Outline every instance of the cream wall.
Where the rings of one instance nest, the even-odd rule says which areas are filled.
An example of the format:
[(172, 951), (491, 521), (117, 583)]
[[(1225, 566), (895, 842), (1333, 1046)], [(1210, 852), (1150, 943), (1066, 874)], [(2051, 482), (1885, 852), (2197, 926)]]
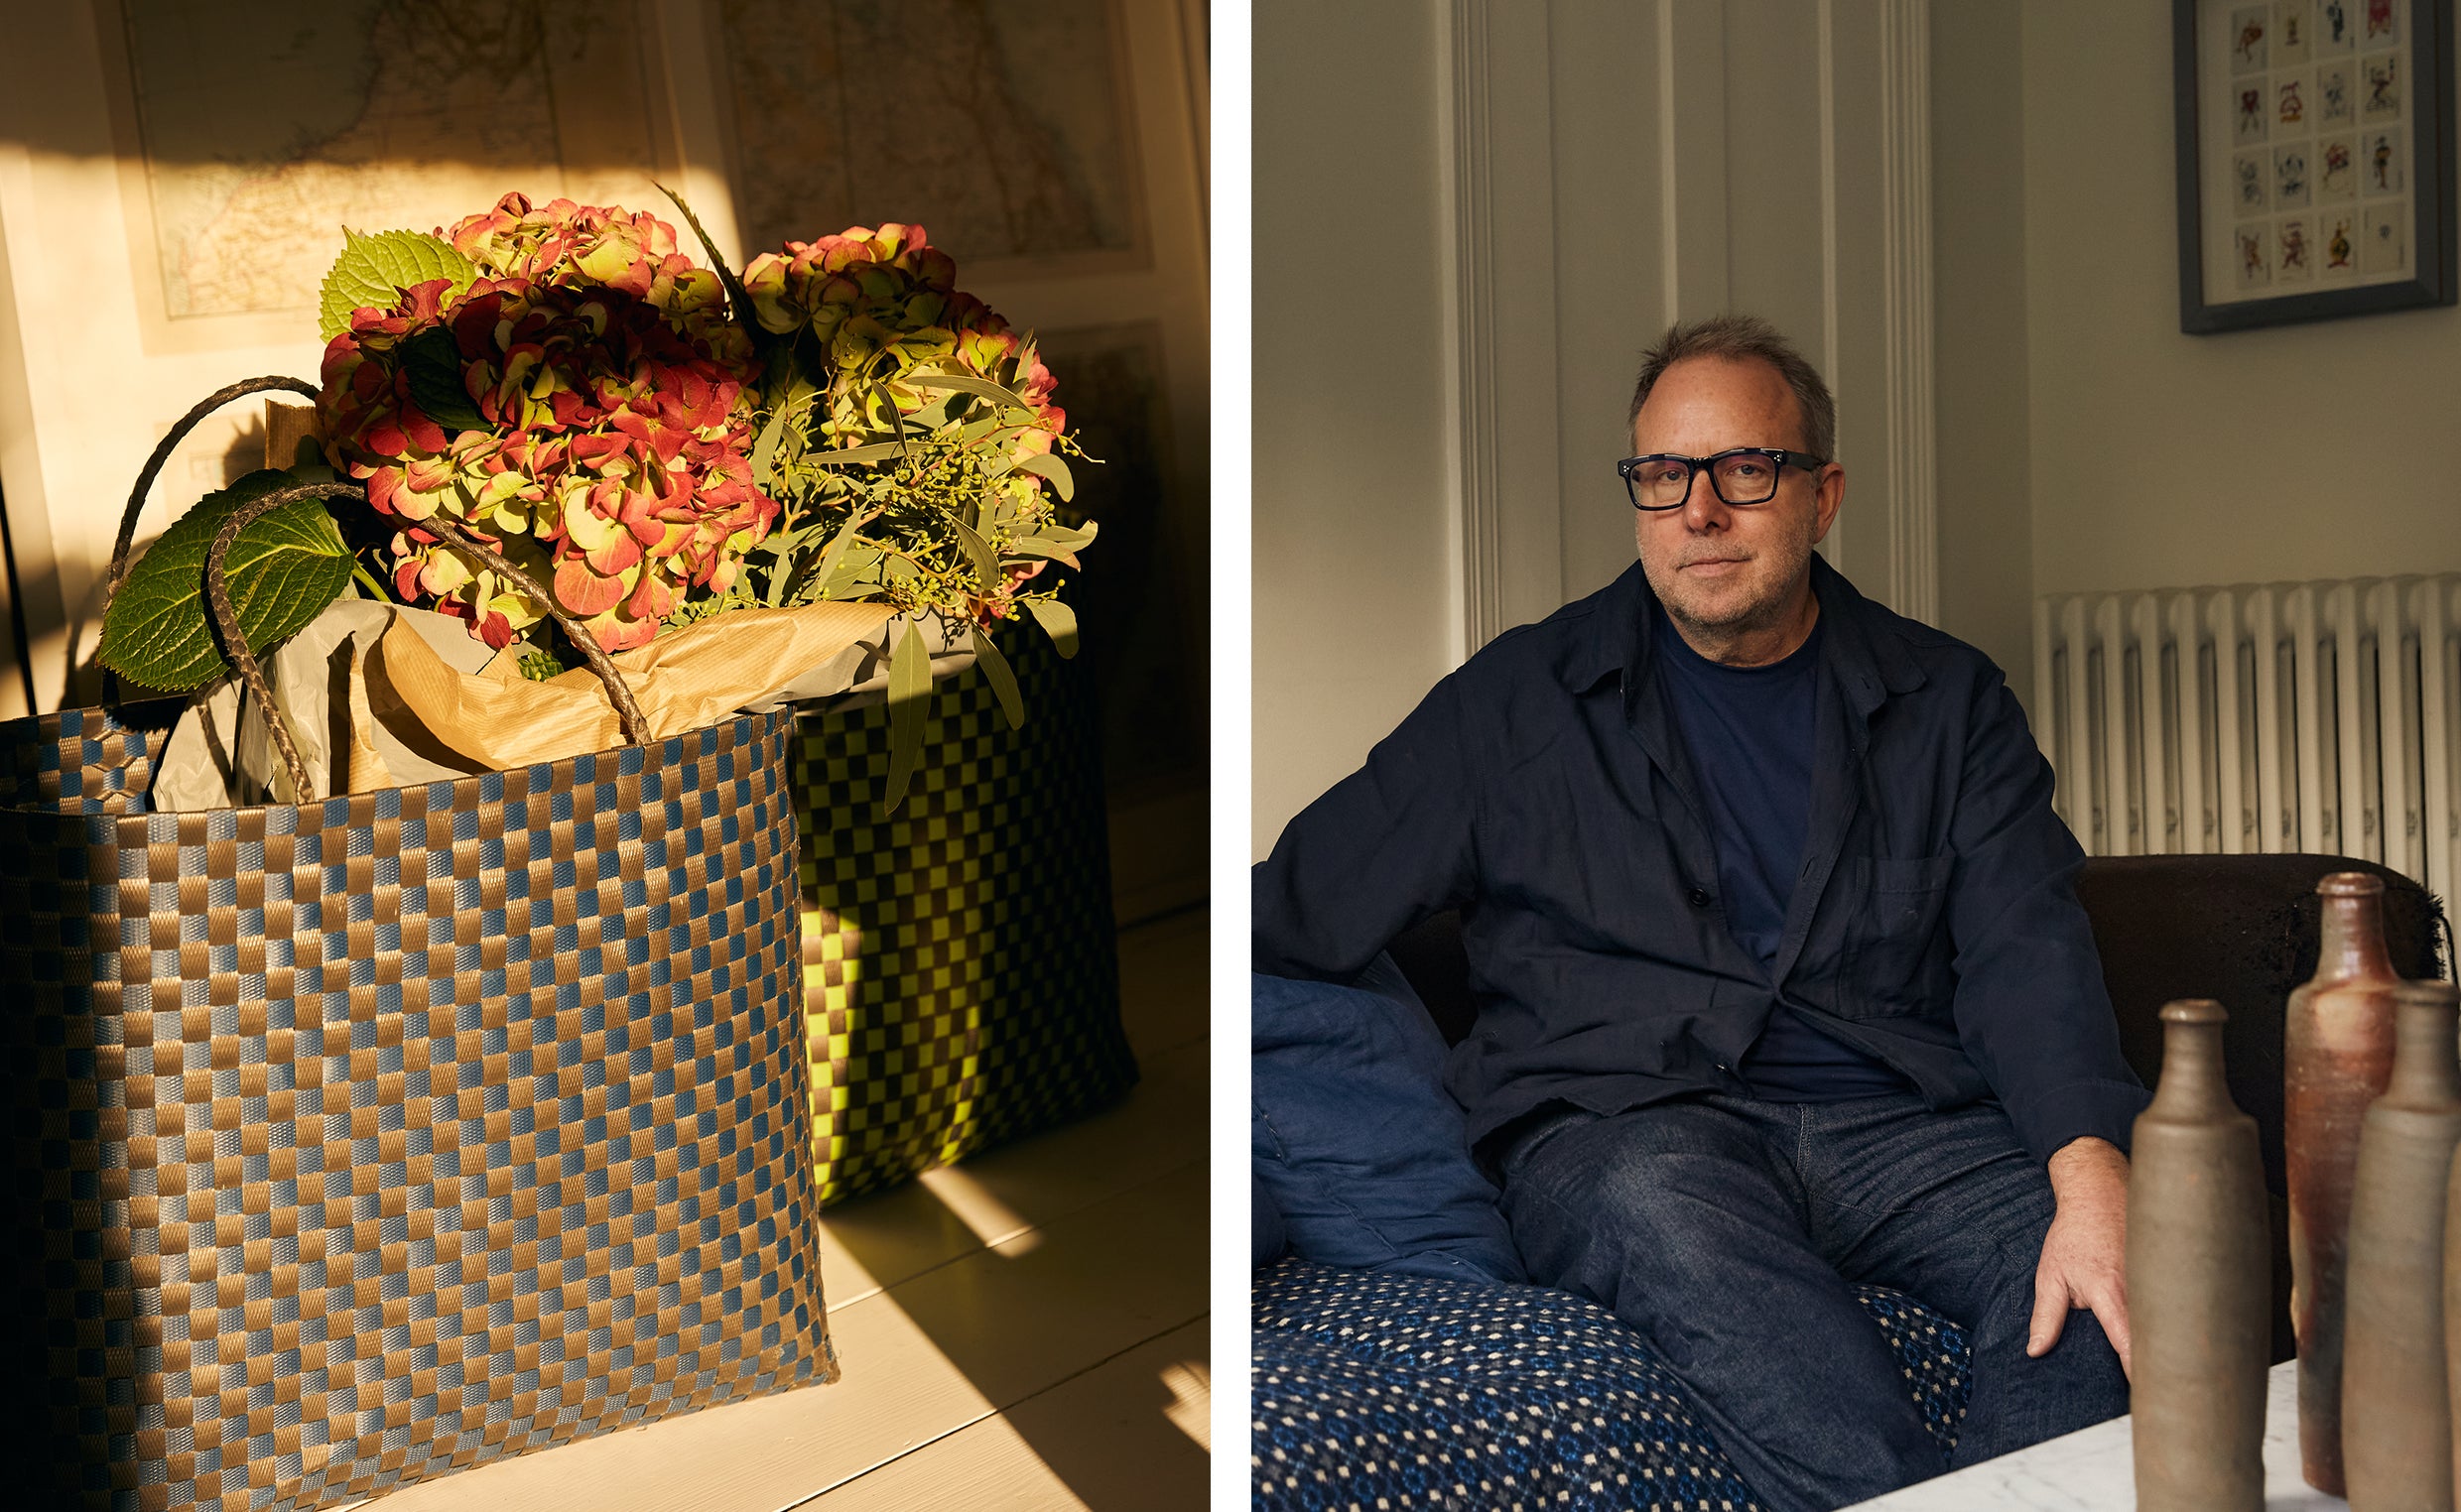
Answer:
[(2461, 569), (2461, 482), (2450, 441), (2461, 406), (2461, 310), (2449, 307), (2198, 337), (2178, 331), (2169, 6), (2138, 0), (2063, 0), (2022, 7), (2024, 257), (2033, 593)]
[(1257, 0), (1254, 10), (1253, 474), (1252, 478), (1254, 842), (1260, 856), (1290, 816), (1358, 761), (1459, 658), (1458, 560), (1446, 473), (1440, 254), (1446, 242), (1438, 180), (1436, 7), (1411, 0), (1364, 0), (1327, 7), (1306, 0)]
[(2022, 161), (2024, 127), (2018, 7), (2004, 0), (1933, 0), (1931, 47), (1938, 516), (1941, 626), (1985, 651), (2002, 667), (2019, 697), (2030, 704), (2032, 561), (2023, 185), (2009, 168)]

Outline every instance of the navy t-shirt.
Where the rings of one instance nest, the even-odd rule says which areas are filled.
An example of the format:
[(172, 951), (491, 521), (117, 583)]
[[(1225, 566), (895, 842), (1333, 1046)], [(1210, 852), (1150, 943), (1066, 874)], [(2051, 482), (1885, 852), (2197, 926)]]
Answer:
[[(1726, 919), (1734, 939), (1768, 967), (1774, 963), (1806, 843), (1815, 743), (1822, 628), (1818, 621), (1803, 646), (1773, 665), (1741, 669), (1710, 661), (1691, 649), (1653, 600), (1658, 632), (1653, 636), (1672, 720), (1684, 741), (1714, 836)], [(1911, 1083), (1884, 1063), (1826, 1034), (1780, 1003), (1738, 1069), (1755, 1095), (1772, 1100), (1814, 1102), (1908, 1090)]]

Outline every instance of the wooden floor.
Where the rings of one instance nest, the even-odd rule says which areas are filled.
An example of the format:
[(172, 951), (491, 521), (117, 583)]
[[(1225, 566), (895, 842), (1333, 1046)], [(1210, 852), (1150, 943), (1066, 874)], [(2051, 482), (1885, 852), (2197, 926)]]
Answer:
[(825, 1212), (824, 1283), (843, 1380), (538, 1452), (397, 1491), (368, 1506), (375, 1512), (588, 1508), (595, 1512), (848, 1512), (878, 1508), (1173, 1508), (1205, 1505), (1209, 1442), (1206, 912), (1196, 908), (1121, 934), (1124, 1019), (1143, 1078), (1121, 1107)]

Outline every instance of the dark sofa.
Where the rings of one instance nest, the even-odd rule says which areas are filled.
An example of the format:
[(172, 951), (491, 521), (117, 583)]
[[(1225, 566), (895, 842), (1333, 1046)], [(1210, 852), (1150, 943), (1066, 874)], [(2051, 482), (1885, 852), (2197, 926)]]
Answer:
[[(1556, 1291), (1331, 1269), (1291, 1257), (1256, 1272), (1251, 1290), (1254, 1500), (1260, 1509), (1522, 1507), (1755, 1507), (1757, 1503), (1691, 1413), (1682, 1386), (1605, 1309)], [(2312, 855), (2102, 857), (2088, 861), (2077, 890), (2093, 924), (2127, 1058), (2149, 1086), (2160, 1070), (2158, 1007), (2177, 997), (2213, 997), (2231, 1012), (2225, 1041), (2233, 1096), (2260, 1126), (2274, 1237), (2275, 1360), (2291, 1355), (2282, 1147), (2282, 1012), (2288, 991), (2314, 971), (2319, 919), (2314, 883), (2331, 870), (2364, 870), (2385, 878), (2388, 941), (2396, 970), (2421, 978), (2447, 971), (2449, 932), (2439, 904), (2414, 883), (2372, 863)], [(1966, 1387), (1964, 1339), (1954, 1323), (1900, 1293), (1865, 1288), (1863, 1302), (1905, 1363), (1909, 1389), (1945, 1449), (1953, 1445)], [(1449, 1042), (1463, 1038), (1474, 1015), (1458, 919), (1442, 915), (1393, 943), (1390, 950)]]

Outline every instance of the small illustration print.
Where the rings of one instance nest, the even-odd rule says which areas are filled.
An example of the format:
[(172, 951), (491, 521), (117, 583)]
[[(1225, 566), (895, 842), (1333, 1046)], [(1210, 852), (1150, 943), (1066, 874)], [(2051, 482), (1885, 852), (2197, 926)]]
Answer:
[(2362, 249), (2360, 259), (2360, 272), (2367, 274), (2398, 273), (2406, 266), (2407, 206), (2403, 201), (2389, 201), (2380, 205), (2370, 205), (2363, 211)]
[(2312, 276), (2308, 222), (2305, 217), (2288, 217), (2279, 222), (2277, 228), (2274, 264), (2278, 280), (2283, 283), (2308, 282)]
[(2266, 106), (2265, 90), (2260, 82), (2238, 88), (2235, 116), (2235, 137), (2240, 142), (2261, 142), (2267, 139), (2268, 118)]
[(2310, 191), (2307, 147), (2303, 142), (2274, 149), (2273, 157), (2273, 203), (2280, 208), (2302, 207), (2308, 204)]
[(2369, 132), (2362, 142), (2362, 170), (2365, 192), (2371, 196), (2397, 193), (2403, 189), (2402, 139), (2398, 131)]
[(2350, 65), (2344, 62), (2322, 65), (2317, 72), (2316, 106), (2319, 124), (2326, 128), (2348, 124), (2354, 119), (2355, 103), (2352, 95)]
[(2397, 42), (2395, 0), (2366, 0), (2364, 44), (2369, 48), (2392, 46)]
[(2261, 155), (2248, 153), (2236, 154), (2233, 161), (2233, 178), (2237, 212), (2243, 215), (2262, 211), (2269, 207), (2267, 188), (2267, 166)]
[(2314, 45), (2319, 52), (2348, 51), (2355, 41), (2356, 21), (2353, 6), (2355, 0), (2324, 0), (2319, 15), (2318, 29)]
[(2277, 0), (2273, 16), (2272, 61), (2275, 65), (2303, 63), (2308, 57), (2313, 29), (2310, 0)]
[(2306, 77), (2302, 72), (2278, 79), (2275, 85), (2275, 121), (2282, 134), (2295, 134), (2305, 118), (2308, 89)]
[[(2358, 181), (2356, 146), (2350, 138), (2327, 138), (2319, 144), (2316, 183), (2316, 195), (2322, 199), (2350, 198), (2355, 194)], [(2244, 203), (2244, 189), (2240, 195)]]
[(2235, 237), (2237, 252), (2238, 287), (2244, 291), (2265, 287), (2269, 283), (2270, 268), (2267, 253), (2268, 227), (2264, 223), (2235, 227)]
[(2268, 64), (2268, 25), (2267, 6), (2243, 6), (2232, 13), (2231, 29), (2232, 45), (2232, 70), (2235, 75), (2261, 70)]
[(2354, 236), (2355, 218), (2351, 213), (2343, 212), (2330, 216), (2323, 246), (2323, 270), (2328, 275), (2349, 273), (2355, 271), (2356, 246)]
[(2360, 64), (2362, 72), (2362, 112), (2369, 120), (2398, 116), (2400, 108), (2399, 55), (2395, 54), (2378, 57), (2363, 58)]

